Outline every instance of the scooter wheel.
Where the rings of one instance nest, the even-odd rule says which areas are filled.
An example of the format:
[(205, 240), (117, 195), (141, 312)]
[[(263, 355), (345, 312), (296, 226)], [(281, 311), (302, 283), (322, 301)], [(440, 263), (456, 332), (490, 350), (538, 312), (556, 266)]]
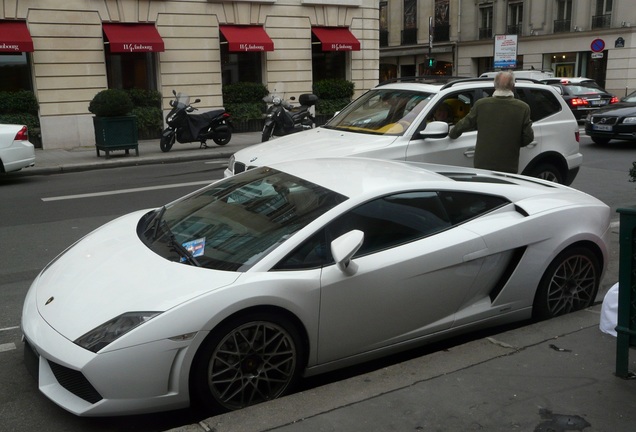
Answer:
[(262, 134), (262, 142), (266, 142), (267, 141), (273, 136), (274, 126), (273, 124), (264, 126)]
[(172, 147), (175, 141), (175, 135), (174, 133), (166, 135), (162, 135), (160, 142), (160, 149), (164, 152), (169, 152)]
[(229, 132), (223, 137), (214, 137), (212, 138), (215, 143), (220, 146), (223, 146), (227, 144), (231, 139), (232, 134), (231, 131), (227, 131)]

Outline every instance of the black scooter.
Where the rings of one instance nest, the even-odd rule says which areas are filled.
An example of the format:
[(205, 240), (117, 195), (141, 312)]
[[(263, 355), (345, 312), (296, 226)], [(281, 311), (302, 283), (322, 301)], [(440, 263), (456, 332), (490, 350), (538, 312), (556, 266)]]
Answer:
[[(300, 107), (293, 107), (291, 103), (278, 96), (272, 95), (268, 96), (262, 99), (270, 105), (267, 111), (264, 125), (262, 133), (262, 143), (275, 136), (282, 136), (306, 130), (315, 127), (315, 119), (309, 111), (310, 107), (316, 104), (318, 97), (312, 94), (303, 94), (299, 96)], [(292, 96), (290, 100), (296, 100)]]
[[(226, 144), (230, 141), (232, 134), (232, 126), (229, 113), (222, 109), (213, 110), (199, 114), (190, 114), (198, 108), (190, 106), (190, 97), (184, 93), (178, 93), (173, 90), (174, 100), (170, 101), (171, 110), (166, 117), (166, 122), (168, 126), (163, 132), (160, 142), (160, 147), (163, 152), (169, 152), (176, 140), (180, 143), (200, 142), (200, 148), (207, 148), (206, 139), (211, 139), (217, 144), (221, 146)], [(200, 99), (195, 99), (194, 103), (200, 102)]]

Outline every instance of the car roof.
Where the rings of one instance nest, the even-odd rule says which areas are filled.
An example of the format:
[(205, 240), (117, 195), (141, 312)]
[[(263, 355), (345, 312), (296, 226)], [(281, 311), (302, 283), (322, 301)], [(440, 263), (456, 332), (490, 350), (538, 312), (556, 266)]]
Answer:
[[(449, 88), (457, 88), (461, 87), (468, 88), (476, 88), (493, 87), (494, 83), (492, 77), (471, 77), (467, 78), (461, 77), (452, 77), (452, 79), (440, 80), (437, 82), (431, 82), (425, 79), (419, 81), (416, 76), (415, 78), (407, 78), (403, 80), (393, 80), (389, 82), (385, 82), (378, 85), (373, 89), (391, 89), (402, 90), (423, 91), (431, 93), (436, 93)], [(519, 77), (515, 79), (515, 86), (525, 87), (531, 85), (545, 86), (546, 82), (524, 77)]]
[(591, 83), (595, 83), (594, 79), (584, 77), (557, 77), (553, 78), (542, 79), (541, 82), (552, 84), (557, 83), (566, 84), (564, 85), (571, 84)]

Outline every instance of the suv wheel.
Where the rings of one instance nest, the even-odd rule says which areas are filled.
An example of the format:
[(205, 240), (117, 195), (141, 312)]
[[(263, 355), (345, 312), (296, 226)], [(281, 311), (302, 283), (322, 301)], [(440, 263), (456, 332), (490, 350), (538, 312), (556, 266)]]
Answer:
[(557, 183), (563, 184), (563, 176), (557, 167), (551, 164), (547, 163), (541, 163), (530, 170), (525, 174), (527, 175), (541, 179), (551, 181)]

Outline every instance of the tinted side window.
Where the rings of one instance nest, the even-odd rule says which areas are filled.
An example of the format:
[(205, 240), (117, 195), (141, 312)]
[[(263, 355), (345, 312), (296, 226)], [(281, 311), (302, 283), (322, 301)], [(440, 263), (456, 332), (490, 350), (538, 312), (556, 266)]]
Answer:
[(445, 191), (439, 193), (442, 203), (453, 225), (459, 224), (471, 219), (477, 217), (509, 203), (509, 201), (501, 197), (475, 193), (461, 192)]
[(436, 192), (413, 192), (384, 197), (372, 201), (362, 205), (337, 219), (328, 226), (327, 233), (330, 241), (349, 231), (356, 229), (363, 231), (365, 235), (364, 243), (355, 256), (363, 255), (386, 249), (415, 240), (450, 227), (450, 223)]
[(365, 255), (419, 239), (450, 227), (451, 223), (436, 192), (412, 192), (383, 197), (361, 205), (333, 221), (324, 229), (302, 244), (274, 268), (280, 270), (307, 268), (313, 268), (333, 262), (328, 244), (338, 237), (354, 229), (363, 231), (365, 235), (364, 242), (356, 256)]
[(561, 111), (561, 105), (553, 93), (545, 90), (533, 89), (517, 88), (516, 92), (519, 99), (525, 102), (530, 106), (531, 112), (531, 120), (535, 122)]

